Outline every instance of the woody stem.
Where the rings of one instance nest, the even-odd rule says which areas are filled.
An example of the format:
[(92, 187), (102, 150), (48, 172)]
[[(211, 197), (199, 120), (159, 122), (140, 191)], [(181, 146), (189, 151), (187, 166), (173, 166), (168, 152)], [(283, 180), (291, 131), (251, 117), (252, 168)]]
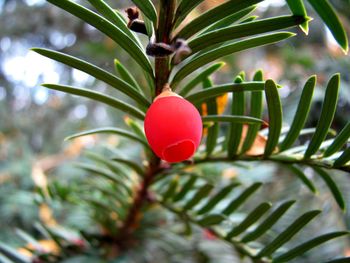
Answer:
[[(174, 13), (175, 13), (176, 0), (160, 0), (160, 7), (159, 14), (158, 27), (156, 33), (156, 41), (160, 43), (161, 42), (166, 44), (170, 44), (171, 38), (171, 34), (173, 26)], [(168, 55), (163, 57), (155, 57), (155, 68), (156, 88), (156, 92), (155, 96), (160, 94), (164, 85), (169, 81), (170, 71), (170, 59)]]
[[(161, 169), (160, 164), (160, 159), (154, 155), (149, 159), (149, 164), (134, 198), (133, 203), (132, 203), (127, 216), (116, 238), (116, 242), (119, 247), (129, 246), (128, 241), (132, 240), (132, 235), (139, 225), (139, 222), (142, 217), (141, 213), (144, 206), (148, 199), (148, 193), (149, 189), (152, 184), (155, 177)], [(176, 4), (176, 0), (160, 0), (160, 5), (158, 27), (156, 31), (156, 41), (170, 44), (171, 34), (173, 23), (174, 13)], [(166, 83), (168, 83), (170, 73), (169, 56), (164, 57), (155, 57), (156, 95), (160, 94)]]

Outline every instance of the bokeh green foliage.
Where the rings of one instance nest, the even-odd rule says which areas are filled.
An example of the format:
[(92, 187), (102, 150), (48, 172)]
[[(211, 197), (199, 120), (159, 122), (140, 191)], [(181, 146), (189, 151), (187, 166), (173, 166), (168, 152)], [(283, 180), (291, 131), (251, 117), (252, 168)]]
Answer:
[[(107, 124), (119, 127), (99, 128), (88, 133), (110, 133), (124, 136), (142, 144), (131, 147), (129, 142), (111, 143), (96, 147), (93, 153), (87, 153), (76, 166), (80, 171), (69, 166), (54, 173), (63, 177), (50, 180), (48, 188), (38, 188), (34, 194), (28, 166), (35, 151), (26, 148), (26, 166), (20, 165), (20, 188), (27, 190), (24, 197), (33, 197), (24, 206), (31, 214), (27, 215), (24, 209), (17, 213), (26, 224), (14, 224), (33, 232), (36, 238), (52, 240), (61, 253), (43, 253), (39, 244), (33, 255), (47, 262), (82, 262), (103, 260), (140, 262), (148, 258), (154, 261), (188, 260), (206, 263), (226, 255), (228, 261), (236, 260), (240, 256), (270, 262), (269, 255), (276, 262), (284, 261), (296, 256), (302, 261), (310, 255), (313, 261), (320, 261), (329, 257), (326, 253), (301, 255), (315, 245), (348, 233), (331, 228), (334, 232), (305, 243), (310, 238), (309, 231), (319, 236), (325, 233), (316, 227), (304, 228), (304, 238), (288, 244), (298, 249), (288, 251), (284, 249), (273, 253), (320, 213), (317, 209), (310, 211), (310, 207), (319, 206), (325, 197), (332, 196), (335, 201), (326, 216), (331, 217), (338, 212), (336, 204), (343, 210), (347, 197), (340, 194), (347, 183), (345, 179), (336, 179), (334, 168), (348, 173), (348, 150), (343, 151), (349, 137), (348, 128), (337, 136), (330, 130), (337, 104), (340, 78), (337, 74), (324, 82), (327, 96), (320, 96), (320, 104), (324, 110), (310, 116), (316, 119), (315, 129), (302, 129), (306, 123), (316, 79), (311, 77), (302, 90), (299, 82), (298, 91), (303, 90), (302, 101), (292, 104), (298, 108), (291, 129), (283, 129), (282, 102), (278, 94), (282, 91), (274, 81), (256, 77), (252, 80), (240, 73), (232, 83), (232, 72), (226, 84), (210, 80), (212, 71), (195, 84), (202, 84), (206, 89), (187, 90), (186, 98), (201, 108), (202, 102), (207, 102), (209, 116), (204, 116), (203, 120), (208, 123), (210, 136), (194, 158), (194, 164), (176, 164), (159, 173), (145, 205), (139, 212), (143, 216), (131, 237), (121, 246), (120, 234), (144, 179), (152, 154), (145, 143), (141, 122), (129, 118), (123, 125), (119, 114), (109, 114)], [(94, 99), (87, 112), (93, 112), (100, 101), (142, 120), (154, 93), (152, 85), (147, 84), (153, 76), (151, 65), (135, 35), (129, 31), (117, 13), (111, 13), (103, 1), (89, 1), (105, 19), (69, 1), (55, 1), (51, 2), (92, 24), (119, 44), (118, 49), (107, 41), (91, 43), (78, 39), (84, 49), (74, 47), (71, 52), (83, 57), (86, 51), (96, 66), (54, 51), (35, 49), (38, 53), (83, 71), (119, 90), (106, 90), (93, 81), (82, 89), (67, 86), (78, 83), (49, 84), (45, 87)], [(189, 45), (198, 53), (188, 57), (178, 66), (173, 66), (174, 70), (179, 69), (172, 80), (174, 86), (200, 67), (221, 57), (232, 53), (282, 40), (294, 35), (290, 33), (272, 33), (268, 32), (302, 24), (305, 31), (308, 19), (304, 18), (304, 9), (287, 1), (297, 18), (290, 16), (261, 20), (236, 21), (224, 29), (219, 26), (189, 41)], [(57, 146), (68, 130), (82, 130), (86, 127), (96, 128), (100, 116), (78, 121), (65, 119), (77, 101), (66, 95), (64, 111), (58, 114), (54, 106), (46, 125), (50, 138)], [(255, 139), (257, 123), (261, 123), (264, 116), (269, 119), (268, 138), (262, 155), (250, 156), (239, 150), (240, 134), (231, 131), (243, 129), (243, 123), (250, 125), (248, 131), (256, 130), (250, 138), (250, 143)], [(225, 18), (229, 14), (217, 12), (230, 7), (238, 12), (260, 1), (240, 1), (238, 6), (232, 2), (214, 9), (190, 23), (187, 30), (182, 30), (184, 36), (194, 34), (211, 24), (211, 19)], [(35, 202), (40, 205), (50, 204), (66, 228), (32, 223), (38, 218), (33, 207)], [(330, 10), (309, 1), (330, 28), (343, 49), (347, 47), (342, 28)], [(113, 70), (113, 62), (110, 57), (110, 52), (121, 48), (131, 55), (141, 67), (121, 59), (115, 75), (100, 69), (109, 61), (106, 69)], [(233, 94), (231, 113), (217, 114), (214, 98), (228, 92)], [(9, 258), (20, 262), (30, 260), (4, 244), (1, 251)], [(154, 21), (153, 7), (149, 1), (134, 1), (150, 20)], [(36, 152), (52, 153), (52, 146), (45, 140)], [(185, 14), (197, 5), (183, 0), (180, 6)], [(223, 172), (232, 169), (240, 174), (230, 179), (223, 177)], [(124, 65), (138, 81), (131, 81), (128, 73), (121, 74), (120, 65)], [(263, 106), (262, 95), (266, 95), (267, 111), (263, 114), (259, 108)], [(283, 59), (295, 59), (286, 50), (278, 55)], [(308, 204), (295, 206), (291, 199), (299, 198)], [(6, 191), (0, 191), (4, 201), (12, 208)], [(331, 247), (335, 256), (342, 253), (341, 246)], [(275, 172), (285, 174), (286, 179), (271, 175)], [(34, 136), (40, 127), (38, 123), (31, 132)], [(17, 168), (18, 161), (9, 159), (6, 165), (14, 163)], [(320, 64), (311, 62), (306, 66), (313, 68)], [(115, 252), (114, 244), (122, 248), (122, 252)], [(260, 243), (248, 243), (260, 236)], [(213, 124), (221, 128), (213, 134)], [(285, 217), (281, 224), (275, 224), (281, 216)], [(258, 188), (265, 188), (265, 193), (258, 194)], [(5, 168), (12, 176), (16, 170)], [(292, 74), (292, 70), (285, 69), (283, 74)], [(232, 148), (227, 142), (235, 142), (236, 148)], [(295, 208), (291, 214), (286, 213), (291, 206)], [(35, 242), (26, 236), (25, 243)], [(253, 107), (257, 102), (261, 104), (255, 111)], [(304, 65), (304, 60), (292, 62)], [(280, 187), (272, 197), (270, 192)], [(251, 105), (243, 98), (251, 98)], [(22, 193), (16, 192), (16, 198), (20, 198)], [(271, 169), (270, 162), (278, 163)], [(312, 194), (320, 191), (319, 198)], [(272, 206), (269, 201), (280, 203)], [(13, 211), (7, 221), (12, 220)], [(290, 114), (290, 124), (294, 116)], [(29, 225), (36, 227), (34, 232)], [(340, 225), (339, 219), (333, 219)]]

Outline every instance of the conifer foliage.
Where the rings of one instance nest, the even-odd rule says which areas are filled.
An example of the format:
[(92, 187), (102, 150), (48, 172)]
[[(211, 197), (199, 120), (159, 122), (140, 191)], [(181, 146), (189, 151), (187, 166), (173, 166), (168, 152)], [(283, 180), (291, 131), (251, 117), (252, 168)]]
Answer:
[[(311, 208), (307, 211), (301, 211), (278, 232), (272, 230), (298, 202), (296, 195), (276, 203), (254, 198), (264, 186), (264, 182), (255, 182), (249, 185), (236, 179), (209, 180), (210, 170), (203, 167), (219, 167), (218, 163), (230, 166), (271, 163), (290, 172), (313, 193), (319, 192), (314, 181), (319, 178), (324, 181), (340, 209), (345, 210), (344, 198), (332, 175), (335, 170), (350, 172), (349, 123), (336, 135), (331, 128), (337, 105), (340, 83), (340, 74), (334, 74), (328, 81), (318, 122), (315, 128), (305, 128), (316, 84), (316, 76), (311, 76), (305, 83), (292, 123), (285, 127), (279, 90), (284, 88), (271, 79), (266, 80), (259, 69), (251, 79), (241, 72), (228, 84), (214, 84), (211, 76), (224, 65), (217, 59), (246, 50), (283, 41), (294, 36), (288, 29), (298, 27), (307, 33), (310, 20), (303, 0), (286, 0), (292, 13), (282, 16), (260, 19), (251, 14), (262, 0), (229, 0), (187, 22), (182, 21), (204, 0), (159, 0), (157, 6), (150, 0), (133, 0), (134, 7), (127, 9), (129, 21), (119, 11), (115, 10), (103, 0), (90, 0), (91, 9), (70, 0), (46, 0), (50, 3), (84, 21), (111, 39), (130, 56), (144, 74), (145, 87), (136, 81), (132, 69), (125, 68), (116, 58), (114, 74), (70, 54), (42, 48), (32, 48), (34, 52), (84, 72), (124, 94), (128, 101), (91, 89), (54, 84), (42, 84), (46, 88), (91, 99), (114, 108), (126, 116), (126, 129), (118, 127), (98, 127), (69, 136), (68, 140), (87, 135), (105, 133), (121, 136), (141, 146), (140, 162), (134, 161), (125, 154), (110, 150), (107, 155), (91, 152), (85, 153), (86, 161), (76, 164), (91, 177), (80, 185), (64, 185), (58, 182), (50, 184), (47, 189), (38, 189), (44, 203), (56, 200), (86, 209), (93, 224), (90, 229), (76, 230), (42, 224), (35, 225), (41, 234), (37, 239), (22, 231), (17, 231), (29, 253), (23, 254), (5, 244), (0, 244), (0, 260), (12, 262), (116, 262), (132, 251), (141, 258), (131, 262), (154, 262), (158, 260), (141, 260), (142, 256), (149, 259), (152, 255), (146, 253), (152, 244), (165, 255), (173, 253), (170, 247), (202, 232), (211, 238), (232, 248), (239, 257), (249, 259), (253, 262), (287, 262), (303, 255), (310, 250), (333, 239), (348, 235), (347, 231), (326, 232), (292, 247), (289, 242), (323, 211)], [(197, 107), (202, 112), (203, 132), (202, 144), (192, 159), (178, 163), (168, 163), (161, 160), (150, 149), (142, 127), (145, 115), (153, 100), (167, 84), (177, 93)], [(307, 0), (332, 33), (344, 52), (348, 51), (347, 36), (331, 4), (326, 0)], [(228, 94), (232, 94), (231, 109), (223, 110), (219, 101)], [(146, 35), (150, 38), (147, 47), (141, 44), (138, 34)], [(46, 249), (41, 239), (51, 242), (56, 249)], [(268, 114), (268, 120), (262, 120), (264, 104)], [(300, 144), (300, 137), (310, 137), (306, 143)], [(307, 177), (305, 170), (312, 170), (314, 177)], [(346, 262), (350, 260), (338, 258), (333, 262)], [(263, 124), (268, 127), (261, 130)]]

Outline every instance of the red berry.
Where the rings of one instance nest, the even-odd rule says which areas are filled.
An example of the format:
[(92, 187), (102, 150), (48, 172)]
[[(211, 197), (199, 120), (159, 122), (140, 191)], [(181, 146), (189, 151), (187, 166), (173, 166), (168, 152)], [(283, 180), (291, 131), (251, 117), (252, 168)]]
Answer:
[(203, 231), (203, 235), (205, 239), (210, 240), (214, 240), (218, 239), (216, 235), (209, 229), (204, 229)]
[(197, 109), (188, 101), (178, 96), (165, 96), (156, 99), (147, 111), (144, 126), (147, 139), (152, 149), (159, 158), (169, 162), (181, 162), (193, 156), (200, 143), (202, 132), (202, 124), (201, 117)]

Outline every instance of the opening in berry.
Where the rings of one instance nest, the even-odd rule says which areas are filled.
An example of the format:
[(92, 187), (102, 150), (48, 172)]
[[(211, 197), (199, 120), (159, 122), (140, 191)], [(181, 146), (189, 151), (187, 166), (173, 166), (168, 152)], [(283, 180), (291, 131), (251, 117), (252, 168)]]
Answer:
[(190, 158), (194, 153), (196, 149), (195, 144), (190, 140), (186, 140), (173, 144), (164, 149), (163, 154), (163, 159), (169, 162), (179, 162)]

